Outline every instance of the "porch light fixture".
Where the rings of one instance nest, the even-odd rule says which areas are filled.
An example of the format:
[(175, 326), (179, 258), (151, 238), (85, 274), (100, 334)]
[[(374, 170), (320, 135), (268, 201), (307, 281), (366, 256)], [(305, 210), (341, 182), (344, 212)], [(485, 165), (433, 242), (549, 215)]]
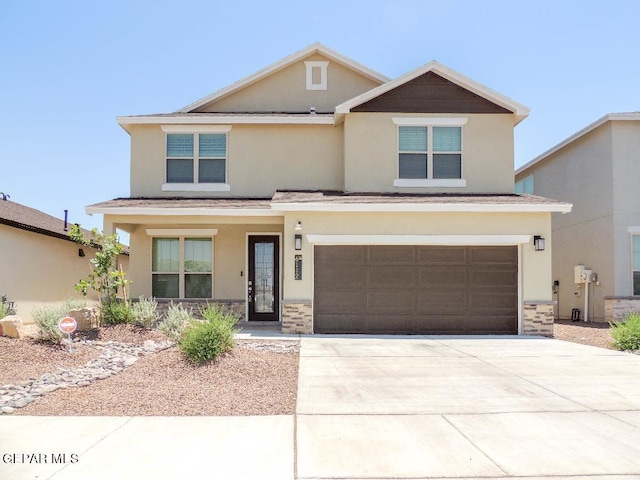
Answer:
[(298, 221), (295, 227), (296, 232), (297, 231), (301, 231), (302, 229), (302, 225), (301, 221)]
[(85, 257), (85, 253), (82, 248), (79, 248), (78, 253), (79, 257)]
[(544, 251), (545, 249), (545, 240), (542, 236), (536, 235), (535, 234), (533, 241), (535, 249), (535, 251)]
[(302, 235), (300, 234), (295, 234), (295, 250), (301, 250), (302, 248)]

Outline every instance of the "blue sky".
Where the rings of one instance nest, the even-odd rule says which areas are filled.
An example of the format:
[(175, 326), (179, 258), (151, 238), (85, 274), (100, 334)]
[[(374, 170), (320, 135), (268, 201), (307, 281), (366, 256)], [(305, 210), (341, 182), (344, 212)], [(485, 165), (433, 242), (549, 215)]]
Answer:
[(129, 194), (129, 135), (117, 125), (115, 116), (171, 112), (317, 41), (392, 78), (434, 59), (530, 107), (531, 115), (516, 128), (516, 168), (608, 112), (640, 111), (640, 36), (638, 32), (640, 1), (581, 1), (389, 0), (301, 2), (247, 1), (66, 1), (1, 0), (0, 9), (0, 137), (3, 147), (0, 157), (0, 189), (14, 200), (62, 218), (64, 209), (70, 209), (70, 219), (86, 227), (101, 226), (101, 216), (86, 217), (83, 206)]

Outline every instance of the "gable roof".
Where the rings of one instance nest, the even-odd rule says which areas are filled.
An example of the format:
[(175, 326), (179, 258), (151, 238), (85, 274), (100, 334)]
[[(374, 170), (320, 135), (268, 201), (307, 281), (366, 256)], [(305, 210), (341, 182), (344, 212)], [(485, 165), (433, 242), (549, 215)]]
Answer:
[[(64, 220), (54, 217), (36, 209), (8, 200), (0, 200), (0, 224), (2, 224), (31, 232), (45, 235), (65, 240), (72, 241), (68, 235), (73, 223), (69, 222), (66, 231), (65, 229)], [(85, 229), (81, 229), (85, 236), (90, 236), (91, 232)]]
[(640, 112), (625, 112), (621, 113), (610, 113), (605, 115), (567, 138), (553, 147), (539, 155), (516, 170), (514, 175), (518, 175), (553, 154), (599, 127), (609, 121), (640, 121)]
[(320, 43), (316, 42), (298, 51), (263, 69), (213, 93), (178, 110), (176, 113), (188, 113), (206, 104), (220, 99), (238, 91), (266, 77), (291, 65), (296, 62), (313, 54), (318, 53), (359, 73), (370, 79), (375, 81), (381, 84), (388, 81), (389, 78), (335, 51), (328, 48)]
[(337, 106), (335, 111), (337, 117), (343, 116), (354, 108), (411, 81), (412, 80), (429, 72), (432, 72), (457, 85), (489, 101), (514, 113), (516, 121), (516, 125), (529, 115), (529, 108), (475, 81), (436, 61), (432, 61), (393, 80), (387, 82), (347, 101)]

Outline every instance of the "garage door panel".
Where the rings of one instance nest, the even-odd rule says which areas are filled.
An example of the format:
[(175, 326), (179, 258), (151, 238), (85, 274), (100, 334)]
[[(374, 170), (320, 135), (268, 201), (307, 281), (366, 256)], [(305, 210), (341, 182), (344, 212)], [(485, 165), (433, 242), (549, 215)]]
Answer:
[(367, 294), (367, 305), (366, 311), (368, 315), (384, 313), (389, 314), (412, 314), (416, 309), (416, 304), (417, 300), (415, 290), (410, 290), (393, 289), (391, 290), (369, 290)]
[(359, 289), (366, 288), (368, 273), (366, 266), (348, 265), (340, 264), (342, 265), (333, 265), (329, 268), (322, 269), (316, 276), (316, 282), (322, 286), (327, 286), (330, 290), (353, 289)]
[(361, 333), (366, 330), (366, 323), (364, 315), (354, 315), (334, 314), (328, 315), (318, 314), (314, 314), (314, 333)]
[(441, 264), (467, 264), (467, 247), (433, 246), (417, 246), (418, 254), (418, 263)]
[(365, 260), (366, 248), (365, 246), (315, 246), (315, 262), (324, 265), (364, 264)]
[(467, 268), (460, 266), (448, 266), (450, 267), (439, 266), (435, 267), (431, 266), (419, 266), (418, 269), (419, 287), (455, 287), (464, 286), (467, 281)]
[(427, 290), (423, 289), (418, 292), (418, 311), (420, 314), (431, 313), (456, 313), (463, 314), (468, 310), (467, 302), (468, 304), (467, 291), (463, 288), (457, 288), (455, 289), (441, 289)]
[(407, 331), (408, 320), (411, 315), (404, 315), (396, 313), (392, 315), (386, 314), (382, 315), (378, 314), (366, 314), (366, 331), (372, 333), (399, 333)]
[(488, 315), (476, 314), (469, 316), (468, 320), (469, 324), (469, 328), (478, 333), (491, 334), (513, 334), (517, 333), (517, 323), (513, 315), (504, 315), (494, 314)]
[(495, 247), (489, 246), (487, 247), (469, 247), (469, 263), (472, 264), (486, 263), (493, 264), (508, 264), (512, 265), (517, 264), (517, 247)]
[(367, 248), (368, 264), (399, 264), (404, 263), (412, 265), (416, 263), (416, 248), (413, 246), (376, 246)]
[(481, 269), (470, 269), (470, 285), (472, 288), (476, 286), (482, 286), (490, 288), (497, 286), (505, 286), (512, 288), (517, 280), (517, 271), (513, 269), (490, 269), (485, 268)]
[(472, 314), (474, 311), (483, 310), (486, 312), (505, 313), (505, 310), (510, 311), (515, 311), (516, 295), (510, 292), (471, 292), (469, 296), (469, 308)]
[(421, 334), (460, 334), (465, 332), (466, 314), (459, 315), (451, 314), (445, 315), (441, 314), (431, 315), (417, 315), (412, 317), (411, 322), (407, 327), (410, 333)]
[(377, 289), (384, 288), (402, 289), (403, 288), (414, 288), (417, 280), (417, 271), (415, 266), (399, 266), (395, 265), (385, 266), (368, 266), (368, 287)]
[(328, 313), (343, 314), (355, 313), (360, 314), (366, 312), (366, 292), (362, 290), (348, 290), (344, 291), (337, 291), (327, 292), (315, 300), (313, 308), (315, 313), (322, 314)]

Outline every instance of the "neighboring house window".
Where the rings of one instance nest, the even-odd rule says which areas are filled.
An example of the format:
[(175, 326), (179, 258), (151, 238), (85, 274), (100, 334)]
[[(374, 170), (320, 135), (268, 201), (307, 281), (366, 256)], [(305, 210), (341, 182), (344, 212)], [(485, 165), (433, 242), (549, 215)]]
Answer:
[(632, 235), (632, 239), (633, 259), (633, 295), (640, 295), (640, 235)]
[(306, 73), (306, 90), (327, 90), (327, 70), (329, 62), (327, 61), (305, 61)]
[(166, 134), (166, 182), (162, 187), (162, 191), (227, 191), (231, 189), (227, 182), (227, 133), (231, 128), (227, 126), (213, 126), (197, 128), (199, 131), (187, 131), (193, 127), (179, 126), (162, 126)]
[(534, 194), (534, 178), (533, 174), (532, 174), (520, 180), (515, 183), (515, 194)]
[(458, 118), (449, 119), (443, 118), (430, 119), (426, 118), (413, 118), (399, 117), (393, 119), (398, 126), (398, 161), (397, 178), (393, 185), (401, 187), (438, 186), (449, 187), (456, 187), (467, 186), (463, 178), (462, 125), (466, 123), (466, 119)]
[(158, 298), (213, 298), (213, 243), (211, 238), (199, 238), (169, 237), (169, 238), (152, 238), (152, 296)]

